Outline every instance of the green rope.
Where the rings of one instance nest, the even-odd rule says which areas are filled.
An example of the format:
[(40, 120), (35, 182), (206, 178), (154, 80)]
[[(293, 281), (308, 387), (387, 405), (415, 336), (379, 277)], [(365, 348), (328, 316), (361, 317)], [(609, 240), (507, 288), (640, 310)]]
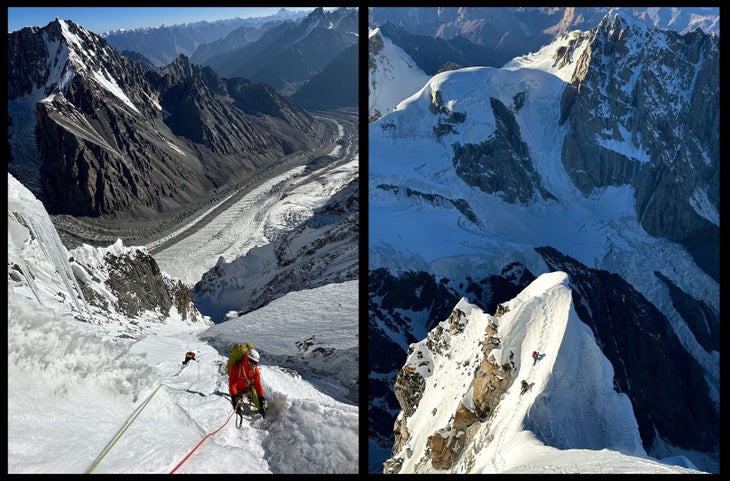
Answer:
[(86, 473), (86, 474), (90, 474), (104, 458), (116, 443), (141, 413), (142, 411), (162, 386), (161, 383), (145, 401), (144, 403), (137, 408), (136, 413), (117, 434), (95, 461)]

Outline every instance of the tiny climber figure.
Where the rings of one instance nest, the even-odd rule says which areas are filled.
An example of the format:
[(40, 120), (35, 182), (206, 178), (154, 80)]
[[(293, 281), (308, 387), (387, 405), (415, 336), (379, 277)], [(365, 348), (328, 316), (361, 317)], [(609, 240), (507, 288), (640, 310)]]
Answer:
[(537, 361), (541, 360), (545, 355), (544, 353), (542, 354), (541, 354), (537, 351), (533, 351), (532, 355), (533, 361), (533, 366), (535, 365)]
[(193, 352), (187, 352), (185, 356), (185, 358), (183, 362), (182, 360), (182, 364), (185, 365), (191, 360), (196, 360), (197, 363), (197, 361), (195, 358), (195, 353)]
[(526, 393), (529, 389), (529, 385), (526, 380), (523, 379), (521, 382), (521, 390), (520, 395), (522, 395)]

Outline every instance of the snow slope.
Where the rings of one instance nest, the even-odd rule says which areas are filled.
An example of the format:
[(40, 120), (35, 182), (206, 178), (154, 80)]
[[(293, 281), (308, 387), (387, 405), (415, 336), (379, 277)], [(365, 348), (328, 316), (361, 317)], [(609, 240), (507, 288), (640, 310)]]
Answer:
[[(582, 473), (683, 473), (698, 472), (687, 458), (680, 457), (660, 461), (649, 457), (643, 448), (629, 398), (613, 389), (613, 368), (597, 345), (590, 329), (578, 317), (572, 305), (572, 295), (568, 276), (561, 271), (541, 275), (512, 300), (502, 304), (505, 313), (498, 317), (487, 314), (463, 298), (454, 308), (464, 314), (463, 331), (444, 321), (434, 328), (429, 338), (412, 345), (405, 365), (425, 378), (425, 389), (416, 410), (406, 421), (409, 437), (396, 455), (404, 459), (399, 473)], [(512, 365), (511, 384), (502, 396), (498, 406), (487, 421), (470, 426), (467, 445), (451, 470), (436, 469), (423, 459), (431, 456), (427, 438), (436, 432), (447, 438), (466, 436), (453, 428), (455, 412), (460, 403), (474, 411), (474, 388), (470, 386), (475, 370), (485, 357), (496, 365)], [(484, 354), (481, 347), (489, 323), (496, 325), (499, 346)], [(531, 386), (524, 395), (520, 395), (520, 382), (523, 378)], [(536, 350), (545, 356), (535, 364), (530, 354)]]

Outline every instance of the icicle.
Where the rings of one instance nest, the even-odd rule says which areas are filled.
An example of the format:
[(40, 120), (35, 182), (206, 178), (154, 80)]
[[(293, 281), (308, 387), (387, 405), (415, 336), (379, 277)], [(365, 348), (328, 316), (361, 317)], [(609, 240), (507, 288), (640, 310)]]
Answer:
[(89, 318), (92, 316), (90, 310), (68, 261), (68, 253), (65, 247), (61, 241), (55, 228), (48, 217), (40, 217), (27, 213), (19, 212), (18, 214), (33, 234), (44, 253), (54, 266), (64, 282), (67, 291), (74, 303), (78, 312), (82, 312), (82, 308), (78, 301), (79, 297), (83, 302), (84, 310)]
[[(34, 277), (31, 272), (30, 267), (27, 265), (22, 257), (18, 257), (17, 261), (21, 269), (23, 277), (27, 280), (29, 286), (35, 297), (40, 304), (42, 304), (35, 281)], [(9, 212), (8, 215), (9, 217), (16, 216), (23, 217), (18, 213), (13, 213)]]

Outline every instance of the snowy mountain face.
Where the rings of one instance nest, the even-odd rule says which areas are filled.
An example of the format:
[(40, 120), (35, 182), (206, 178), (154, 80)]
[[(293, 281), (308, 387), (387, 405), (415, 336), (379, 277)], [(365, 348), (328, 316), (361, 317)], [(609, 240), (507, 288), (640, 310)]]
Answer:
[(409, 97), (422, 88), (430, 77), (421, 70), (403, 50), (393, 44), (390, 39), (380, 33), (379, 29), (371, 29), (369, 33), (368, 62), (368, 121), (371, 122), (394, 109), (400, 101)]
[[(630, 402), (644, 452), (658, 459), (684, 452), (701, 469), (714, 470), (717, 460), (719, 396), (719, 177), (719, 88), (718, 37), (697, 30), (686, 34), (651, 29), (638, 22), (611, 13), (593, 31), (568, 33), (535, 53), (514, 59), (501, 69), (474, 67), (440, 73), (389, 113), (370, 125), (369, 210), (369, 329), (371, 340), (393, 348), (388, 357), (375, 356), (371, 343), (369, 405), (371, 472), (386, 458), (393, 458), (385, 469), (392, 472), (442, 472), (499, 472), (505, 466), (474, 468), (468, 450), (497, 449), (489, 435), (470, 446), (471, 427), (460, 435), (445, 423), (421, 434), (410, 429), (392, 446), (390, 430), (395, 419), (405, 427), (413, 403), (391, 389), (401, 372), (415, 366), (409, 345), (428, 336), (432, 343), (447, 342), (451, 335), (433, 330), (462, 296), (496, 316), (501, 304), (516, 298), (537, 276), (554, 271), (566, 272), (577, 318), (585, 324), (616, 375), (611, 388)], [(540, 435), (540, 443), (563, 449), (620, 449), (601, 441)], [(425, 445), (405, 445), (432, 436), (438, 429), (443, 440), (430, 440), (430, 455), (446, 445), (453, 453), (434, 464), (420, 456)], [(496, 439), (494, 411), (507, 410), (498, 395), (488, 413), (478, 414)], [(476, 411), (465, 401), (471, 415), (449, 405), (447, 416), (472, 416)], [(675, 421), (691, 413), (692, 436)], [(659, 379), (662, 386), (660, 400), (645, 391)], [(518, 377), (501, 374), (500, 387), (511, 387)], [(572, 383), (596, 382), (577, 373)], [(457, 400), (466, 394), (467, 381), (454, 395)]]
[[(51, 215), (152, 219), (159, 226), (163, 214), (176, 212), (179, 216), (196, 203), (203, 203), (275, 164), (287, 155), (311, 147), (323, 133), (321, 124), (296, 105), (267, 88), (254, 86), (237, 78), (227, 82), (207, 68), (192, 65), (183, 55), (159, 71), (144, 71), (140, 65), (108, 46), (104, 39), (69, 21), (57, 20), (42, 28), (27, 28), (9, 34), (9, 133), (11, 157), (8, 170), (42, 199)], [(247, 99), (256, 94), (256, 103)]]
[[(258, 310), (217, 325), (197, 311), (187, 288), (179, 280), (161, 271), (145, 247), (124, 247), (121, 242), (100, 249), (85, 245), (67, 251), (41, 202), (9, 173), (8, 178), (8, 472), (28, 474), (71, 473), (201, 473), (340, 474), (358, 472), (358, 336), (357, 280), (289, 293)], [(234, 416), (228, 394), (228, 379), (224, 366), (232, 345), (243, 340), (254, 342), (261, 355), (260, 370), (269, 408), (265, 419), (258, 415)], [(198, 355), (185, 365), (186, 352)]]
[[(648, 29), (616, 16), (605, 18), (587, 41), (591, 47), (583, 50), (578, 39), (562, 52), (579, 65), (561, 99), (561, 122), (567, 125), (568, 131), (561, 155), (564, 166), (573, 183), (585, 194), (613, 185), (630, 185), (634, 188), (636, 208), (640, 214), (642, 227), (651, 235), (668, 239), (684, 245), (708, 274), (719, 280), (718, 264), (704, 257), (706, 251), (719, 252), (719, 163), (719, 75), (719, 38), (696, 30), (685, 35)], [(576, 57), (576, 47), (584, 58)]]
[(144, 248), (123, 246), (121, 241), (102, 249), (84, 245), (68, 251), (62, 243), (47, 213), (40, 202), (12, 176), (8, 174), (9, 193), (8, 226), (8, 283), (9, 295), (28, 297), (41, 304), (60, 304), (75, 320), (112, 329), (116, 337), (135, 338), (148, 331), (153, 326), (176, 321), (192, 328), (212, 325), (211, 319), (200, 314), (193, 302), (190, 290), (180, 280), (161, 272), (156, 262)]
[[(154, 108), (149, 100), (141, 100), (141, 95), (146, 89), (143, 72), (139, 66), (110, 49), (102, 39), (80, 27), (68, 22), (58, 20), (43, 28), (32, 27), (8, 34), (8, 115), (11, 119), (9, 134), (11, 148), (10, 171), (15, 173), (21, 181), (26, 182), (37, 192), (41, 182), (39, 172), (40, 157), (43, 152), (43, 140), (56, 140), (50, 131), (36, 142), (35, 129), (37, 124), (43, 126), (46, 118), (57, 112), (67, 112), (68, 123), (79, 122), (79, 129), (85, 137), (99, 144), (108, 145), (106, 139), (93, 128), (85, 118), (78, 118), (81, 113), (71, 106), (71, 101), (83, 95), (86, 84), (95, 84), (94, 90), (103, 92), (104, 98), (114, 98), (122, 106), (139, 114), (151, 114)], [(95, 111), (96, 106), (88, 105), (91, 99), (87, 97), (82, 109)], [(128, 85), (129, 96), (120, 86), (120, 82)], [(62, 95), (55, 99), (57, 93)], [(42, 108), (36, 109), (38, 103)]]

